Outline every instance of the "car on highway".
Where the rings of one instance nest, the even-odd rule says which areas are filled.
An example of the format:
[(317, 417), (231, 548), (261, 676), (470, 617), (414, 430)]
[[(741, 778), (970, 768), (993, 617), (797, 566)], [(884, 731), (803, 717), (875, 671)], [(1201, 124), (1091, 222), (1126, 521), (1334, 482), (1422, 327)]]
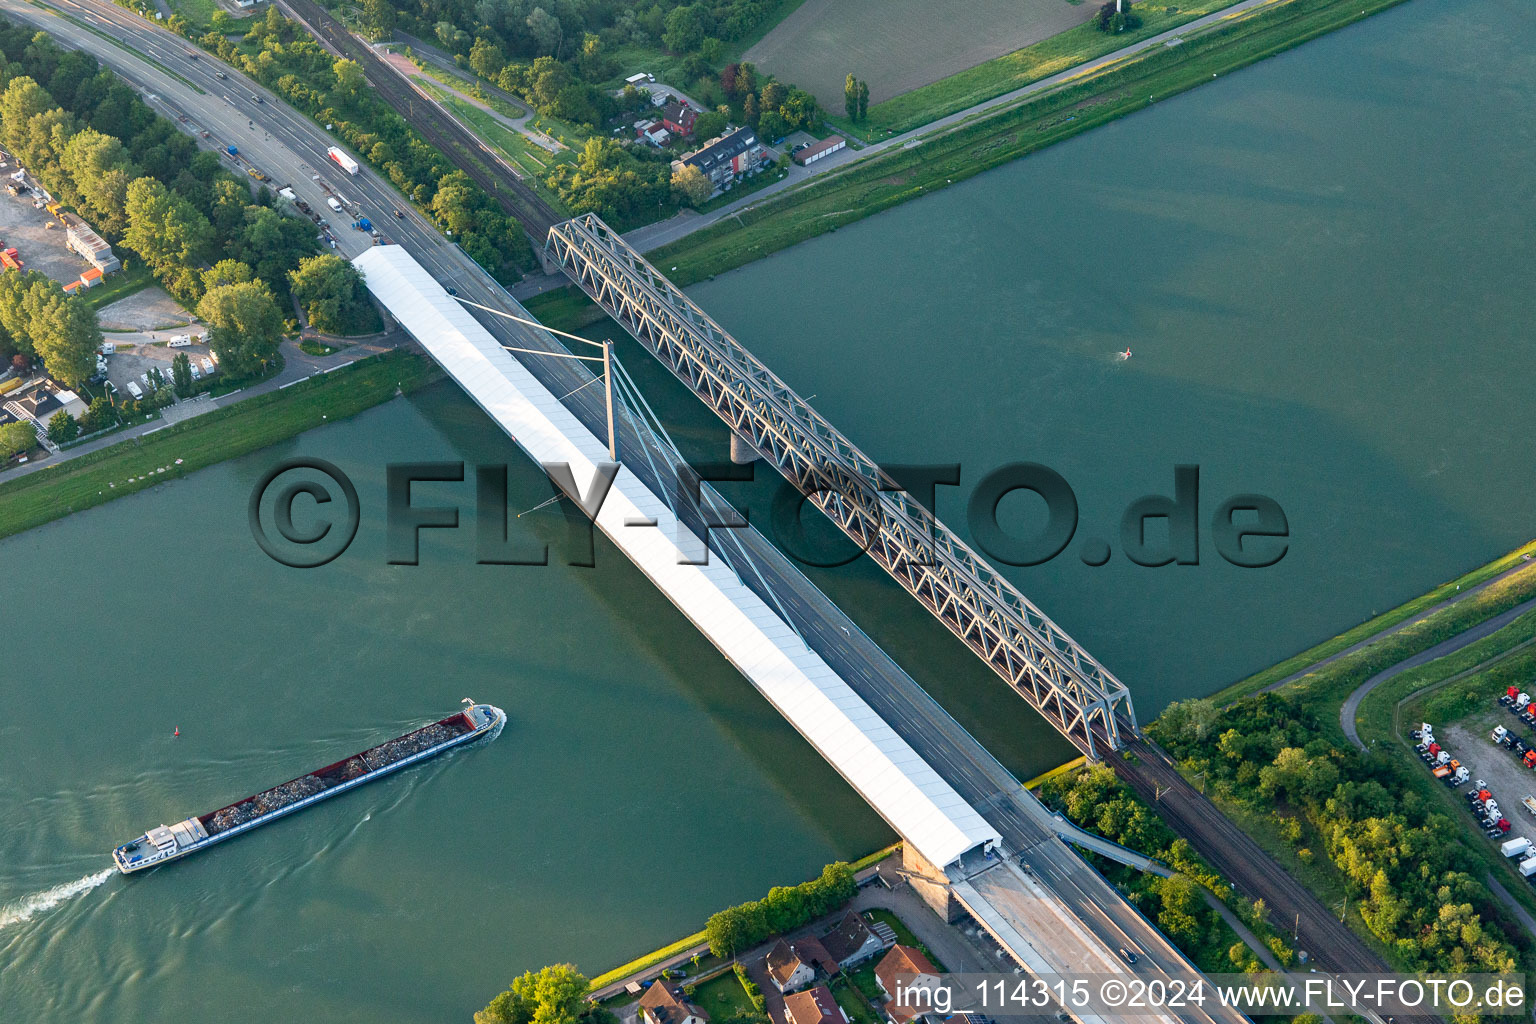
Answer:
[(1138, 962), (1138, 957), (1136, 953), (1124, 947), (1120, 947), (1118, 951), (1121, 957), (1129, 964), (1134, 964)]
[(216, 71), (215, 74), (217, 78), (223, 80), (228, 78), (227, 74), (222, 71)]

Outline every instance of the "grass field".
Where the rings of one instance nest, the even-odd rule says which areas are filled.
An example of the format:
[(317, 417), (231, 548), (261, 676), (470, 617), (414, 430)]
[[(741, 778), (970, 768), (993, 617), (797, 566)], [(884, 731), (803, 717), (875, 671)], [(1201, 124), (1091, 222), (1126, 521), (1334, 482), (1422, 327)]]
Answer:
[(398, 388), (408, 392), (439, 378), (439, 372), (425, 357), (394, 351), (284, 389), (256, 396), (141, 437), (90, 453), (0, 485), (0, 537), (8, 536), (77, 511), (146, 489), (232, 457), (246, 454), (320, 425), (350, 416), (392, 397)]
[(190, 22), (200, 27), (206, 27), (210, 22), (214, 12), (219, 8), (215, 0), (171, 0), (172, 9)]
[[(1078, 23), (1054, 35), (870, 106), (867, 120), (854, 126), (841, 117), (835, 119), (838, 126), (868, 139), (904, 132), (1097, 58), (1231, 5), (1236, 0), (1143, 0), (1134, 5), (1143, 23), (1138, 29), (1111, 36), (1099, 31), (1092, 24)], [(1075, 10), (1093, 12), (1095, 5), (1087, 2)], [(829, 107), (835, 115), (842, 112), (840, 92), (836, 107)]]
[(1087, 20), (1094, 12), (1093, 4), (1063, 0), (972, 0), (963, 4), (937, 4), (921, 0), (808, 0), (744, 54), (746, 59), (781, 79), (811, 91), (828, 111), (842, 113), (844, 77), (850, 72), (868, 82), (873, 105), (1053, 36)]
[(155, 284), (156, 280), (147, 266), (135, 261), (132, 266), (107, 277), (102, 284), (88, 290), (84, 294), (87, 305), (98, 310), (120, 299), (136, 293)]
[(575, 157), (569, 148), (554, 154), (534, 144), (521, 134), (508, 128), (487, 112), (455, 95), (449, 90), (429, 82), (419, 82), (427, 91), (446, 104), (464, 124), (506, 161), (524, 172), (530, 185), (561, 216), (570, 216), (569, 212), (557, 194), (547, 186), (544, 180), (557, 163), (574, 162)]
[(1396, 0), (1292, 0), (1199, 34), (1176, 48), (1155, 47), (1127, 61), (1001, 110), (928, 135), (922, 145), (889, 152), (839, 168), (805, 186), (780, 193), (737, 215), (648, 254), (654, 265), (679, 268), (667, 276), (682, 286), (745, 264), (796, 243), (853, 222), (1142, 109), (1151, 104), (1402, 2)]

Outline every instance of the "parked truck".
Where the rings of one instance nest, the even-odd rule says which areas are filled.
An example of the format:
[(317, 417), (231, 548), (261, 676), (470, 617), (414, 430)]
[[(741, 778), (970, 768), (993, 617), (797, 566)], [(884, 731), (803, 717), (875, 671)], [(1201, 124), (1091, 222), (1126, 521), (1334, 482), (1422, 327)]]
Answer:
[(1507, 858), (1513, 858), (1526, 852), (1531, 846), (1530, 841), (1524, 837), (1517, 838), (1508, 840), (1502, 843), (1500, 849), (1503, 856)]
[(1527, 795), (1522, 801), (1527, 810), (1534, 816), (1536, 816), (1536, 796)]
[(1444, 780), (1448, 786), (1455, 787), (1465, 783), (1469, 777), (1469, 770), (1464, 766), (1460, 766), (1453, 770), (1449, 777)]
[(1490, 737), (1491, 741), (1497, 744), (1503, 744), (1505, 739), (1508, 734), (1508, 730), (1503, 726), (1496, 726), (1491, 732)]
[(338, 147), (332, 146), (327, 149), (328, 157), (334, 162), (345, 170), (349, 175), (356, 175), (359, 170), (359, 164), (352, 158)]
[(232, 157), (238, 157), (239, 153), (238, 147), (232, 144), (226, 147), (227, 154)]
[(1536, 873), (1536, 856), (1532, 856), (1520, 862), (1519, 867), (1520, 873), (1524, 876), (1528, 878)]

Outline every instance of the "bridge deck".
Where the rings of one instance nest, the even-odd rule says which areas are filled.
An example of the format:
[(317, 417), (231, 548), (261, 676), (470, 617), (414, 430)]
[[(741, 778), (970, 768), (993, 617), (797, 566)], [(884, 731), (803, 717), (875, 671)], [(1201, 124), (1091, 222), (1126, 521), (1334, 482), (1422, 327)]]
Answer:
[[(689, 565), (699, 542), (678, 521), (671, 508), (627, 468), (621, 468), (595, 518), (597, 525), (715, 645), (893, 827), (935, 864), (948, 865), (968, 851), (997, 844), (1000, 835), (720, 559)], [(356, 258), (371, 291), (483, 409), (540, 465), (568, 464), (577, 488), (586, 494), (607, 456), (606, 446), (512, 356), (401, 247), (380, 245)], [(655, 522), (654, 526), (629, 525), (641, 521)]]

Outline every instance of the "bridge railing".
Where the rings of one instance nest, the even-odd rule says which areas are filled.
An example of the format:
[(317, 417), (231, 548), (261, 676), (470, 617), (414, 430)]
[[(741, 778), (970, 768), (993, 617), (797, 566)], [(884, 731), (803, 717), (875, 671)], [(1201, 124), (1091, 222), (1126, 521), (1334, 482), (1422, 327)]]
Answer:
[(1058, 729), (1092, 757), (1100, 743), (1120, 747), (1120, 715), (1134, 729), (1137, 723), (1127, 687), (831, 424), (598, 218), (590, 214), (553, 226), (546, 243), (546, 256), (670, 369), (878, 563)]

